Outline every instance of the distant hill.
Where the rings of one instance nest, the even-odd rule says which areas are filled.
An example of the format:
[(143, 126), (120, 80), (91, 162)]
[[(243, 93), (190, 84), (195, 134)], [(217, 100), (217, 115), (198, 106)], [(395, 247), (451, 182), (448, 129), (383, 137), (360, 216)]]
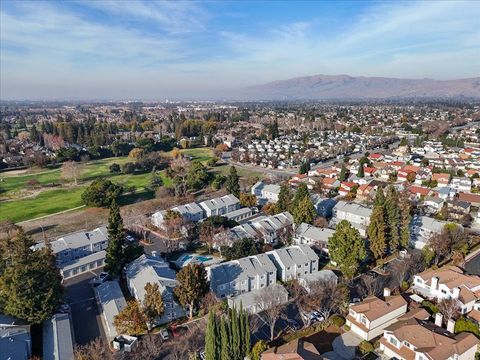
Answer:
[(252, 86), (244, 90), (245, 98), (252, 98), (268, 100), (304, 99), (308, 100), (351, 99), (388, 99), (411, 98), (480, 98), (480, 77), (463, 79), (442, 81), (429, 79), (405, 79), (378, 77), (354, 77), (346, 75), (315, 75), (276, 81), (261, 85)]

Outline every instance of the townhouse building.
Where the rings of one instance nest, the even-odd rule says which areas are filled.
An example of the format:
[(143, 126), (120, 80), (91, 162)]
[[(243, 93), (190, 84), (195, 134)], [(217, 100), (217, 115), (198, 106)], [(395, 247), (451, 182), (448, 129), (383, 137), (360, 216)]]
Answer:
[(457, 299), (460, 309), (460, 314), (466, 314), (474, 310), (480, 310), (480, 277), (466, 274), (458, 267), (451, 266), (435, 270), (427, 270), (414, 276), (413, 283), (413, 290), (430, 299), (434, 299), (437, 301), (450, 298)]
[(218, 216), (216, 215), (222, 216), (239, 209), (241, 207), (239, 199), (234, 196), (233, 194), (229, 194), (222, 197), (208, 200), (199, 203), (200, 207), (203, 209), (205, 217), (207, 218), (211, 216)]
[(269, 202), (274, 203), (278, 202), (278, 198), (280, 191), (280, 186), (275, 184), (265, 184), (262, 180), (253, 185), (251, 189), (251, 193), (256, 196), (259, 204), (263, 205)]
[(153, 325), (158, 325), (166, 323), (181, 317), (185, 315), (185, 311), (174, 299), (173, 291), (177, 284), (176, 275), (175, 271), (170, 268), (168, 263), (160, 257), (156, 256), (150, 256), (144, 254), (126, 266), (125, 275), (128, 288), (130, 292), (139, 302), (143, 302), (145, 294), (145, 286), (147, 283), (158, 284), (160, 289), (165, 309), (163, 315)]
[(470, 192), (471, 190), (471, 182), (470, 178), (466, 177), (453, 177), (450, 182), (450, 186), (455, 189), (459, 192)]
[(438, 233), (442, 231), (447, 222), (437, 220), (431, 217), (423, 216), (414, 216), (411, 221), (410, 226), (410, 245), (414, 248), (419, 249), (423, 249), (427, 244), (429, 239), (433, 234)]
[(331, 222), (334, 226), (343, 220), (347, 220), (359, 231), (362, 236), (366, 236), (366, 230), (370, 222), (370, 217), (373, 209), (356, 203), (343, 201), (339, 201), (332, 209), (332, 217)]
[(327, 228), (320, 228), (306, 223), (302, 223), (296, 227), (293, 237), (293, 242), (298, 245), (302, 244), (306, 244), (310, 246), (317, 246), (328, 253), (328, 240), (334, 235), (334, 230)]
[(294, 245), (292, 246), (286, 247), (274, 250), (266, 253), (275, 266), (278, 279), (284, 282), (295, 279), (301, 278), (313, 273), (319, 272), (319, 258), (311, 248), (309, 245)]

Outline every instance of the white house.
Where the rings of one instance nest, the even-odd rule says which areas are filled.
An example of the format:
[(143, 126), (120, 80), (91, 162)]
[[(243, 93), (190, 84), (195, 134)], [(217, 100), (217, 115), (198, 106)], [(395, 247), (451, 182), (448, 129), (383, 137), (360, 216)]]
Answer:
[(407, 312), (407, 303), (401, 295), (391, 296), (389, 290), (385, 289), (385, 295), (382, 299), (375, 296), (366, 297), (362, 302), (350, 305), (349, 309), (349, 313), (346, 319), (346, 323), (354, 333), (363, 339), (368, 341), (376, 337), (381, 335), (386, 327), (396, 322), (399, 317)]
[(413, 283), (413, 290), (430, 299), (434, 299), (437, 301), (450, 298), (457, 299), (460, 306), (460, 314), (466, 314), (473, 310), (480, 310), (480, 277), (478, 276), (464, 274), (462, 270), (456, 267), (452, 266), (434, 270), (427, 270), (414, 276)]
[(106, 335), (109, 341), (112, 341), (115, 337), (119, 335), (114, 325), (114, 319), (127, 305), (119, 284), (118, 281), (106, 281), (95, 288), (95, 291), (97, 302), (100, 306), (102, 314), (102, 324)]
[[(183, 205), (181, 205), (171, 208), (171, 210), (180, 213), (184, 219), (194, 222), (197, 222), (205, 218), (204, 211), (197, 203), (193, 202)], [(162, 227), (165, 219), (166, 210), (162, 210), (161, 211), (155, 212), (152, 216), (152, 224), (160, 228)]]
[(450, 182), (450, 186), (455, 189), (459, 192), (470, 192), (471, 190), (471, 182), (470, 178), (466, 177), (453, 177)]
[(218, 215), (222, 216), (239, 209), (241, 206), (239, 201), (233, 194), (229, 194), (222, 197), (208, 200), (198, 203), (203, 210), (206, 218)]
[(446, 223), (447, 222), (437, 220), (433, 218), (425, 216), (414, 216), (410, 224), (410, 242), (411, 246), (417, 249), (423, 249), (427, 243), (429, 239), (434, 233), (438, 233), (442, 231)]
[(251, 193), (256, 196), (260, 204), (264, 204), (270, 202), (275, 203), (278, 201), (278, 197), (280, 192), (280, 186), (275, 184), (265, 184), (262, 180), (253, 185), (251, 189)]

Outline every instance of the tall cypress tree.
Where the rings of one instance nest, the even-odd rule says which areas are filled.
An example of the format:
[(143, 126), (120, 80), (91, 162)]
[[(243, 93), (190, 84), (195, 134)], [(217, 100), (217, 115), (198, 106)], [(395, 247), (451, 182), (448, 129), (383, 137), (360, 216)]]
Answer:
[(220, 327), (221, 347), (221, 354), (220, 359), (223, 360), (231, 360), (232, 356), (231, 345), (230, 343), (231, 335), (228, 330), (229, 328), (226, 320), (222, 318), (221, 321)]
[(236, 308), (234, 307), (231, 311), (231, 320), (230, 318), (232, 329), (232, 355), (233, 355), (232, 359), (235, 360), (240, 360), (242, 359), (241, 355), (240, 342), (240, 332), (238, 318)]
[(248, 315), (248, 312), (245, 311), (244, 314), (244, 354), (245, 356), (249, 356), (250, 354), (251, 346), (250, 331), (250, 327)]
[(304, 198), (309, 197), (310, 197), (310, 194), (307, 186), (305, 183), (301, 183), (298, 187), (298, 188), (295, 194), (292, 205), (293, 208), (297, 207), (298, 205)]
[(216, 329), (216, 317), (214, 311), (210, 310), (208, 317), (207, 328), (206, 326), (205, 343), (205, 354), (206, 360), (217, 360), (218, 349), (216, 347), (216, 336), (217, 338)]
[(399, 206), (398, 195), (397, 190), (392, 186), (388, 186), (385, 201), (386, 224), (388, 232), (387, 239), (388, 237), (388, 247), (390, 251), (394, 252), (400, 248), (400, 232), (401, 214)]
[(373, 210), (372, 214), (370, 218), (370, 223), (367, 229), (367, 233), (369, 240), (370, 244), (370, 248), (376, 260), (385, 257), (387, 248), (386, 229), (385, 225), (384, 206), (382, 205), (376, 205)]
[(106, 264), (105, 269), (113, 276), (119, 276), (125, 264), (124, 249), (125, 241), (125, 237), (122, 218), (120, 214), (120, 209), (115, 200), (113, 200), (110, 209), (108, 221), (108, 239), (109, 241), (106, 253), (105, 264)]
[(233, 165), (232, 167), (231, 165), (229, 174), (226, 183), (226, 188), (228, 192), (234, 195), (238, 198), (240, 195), (240, 190), (239, 177), (237, 173), (236, 169)]

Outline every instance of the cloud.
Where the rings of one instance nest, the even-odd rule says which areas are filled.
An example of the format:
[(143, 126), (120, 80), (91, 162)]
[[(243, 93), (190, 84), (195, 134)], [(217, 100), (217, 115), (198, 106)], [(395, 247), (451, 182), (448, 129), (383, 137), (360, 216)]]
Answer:
[(75, 96), (82, 97), (96, 96), (105, 98), (126, 97), (166, 97), (223, 96), (226, 92), (239, 87), (298, 76), (322, 73), (376, 76), (451, 78), (478, 76), (480, 72), (478, 57), (480, 53), (480, 4), (473, 2), (401, 2), (375, 3), (337, 21), (327, 22), (325, 18), (337, 16), (326, 12), (319, 19), (315, 13), (298, 16), (292, 3), (292, 16), (275, 20), (275, 6), (271, 10), (271, 17), (267, 23), (259, 13), (255, 18), (255, 3), (249, 3), (248, 13), (215, 3), (147, 1), (78, 1), (73, 2), (9, 2), (0, 9), (1, 73), (0, 87), (2, 98)]

